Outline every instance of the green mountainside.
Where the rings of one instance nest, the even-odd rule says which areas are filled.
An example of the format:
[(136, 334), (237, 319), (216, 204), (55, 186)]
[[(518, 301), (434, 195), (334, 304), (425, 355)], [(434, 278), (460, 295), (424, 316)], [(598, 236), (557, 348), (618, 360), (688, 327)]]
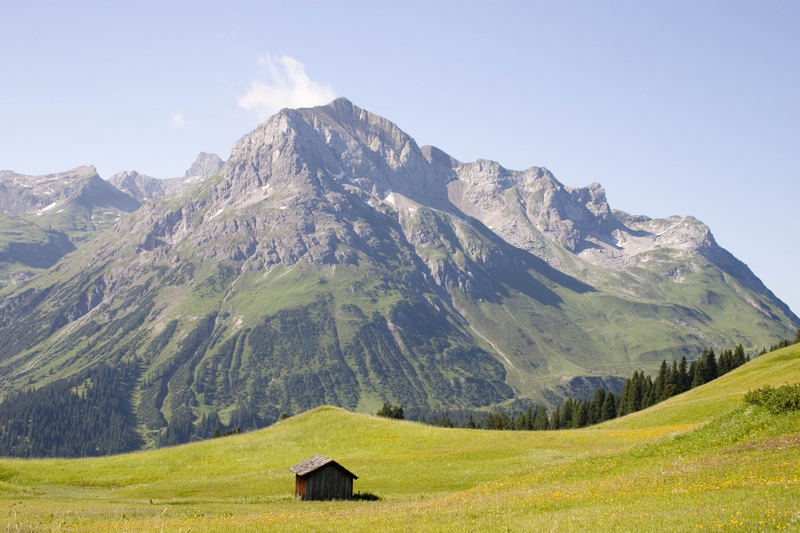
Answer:
[(12, 217), (20, 217), (43, 228), (48, 228), (66, 233), (75, 245), (84, 241), (97, 232), (109, 228), (126, 213), (134, 212), (139, 206), (139, 202), (101, 178), (94, 167), (82, 166), (67, 172), (38, 176), (28, 176), (0, 170), (0, 212)]
[[(800, 412), (771, 414), (767, 409), (743, 403), (745, 393), (758, 388), (800, 382), (800, 344), (759, 357), (716, 380), (644, 410), (592, 428), (555, 431), (501, 431), (446, 429), (321, 407), (280, 422), (264, 430), (156, 450), (91, 459), (0, 459), (0, 515), (9, 530), (150, 531), (377, 531), (542, 531), (692, 531), (701, 530), (757, 531), (796, 528), (800, 481)], [(294, 499), (294, 476), (287, 467), (315, 454), (327, 455), (358, 475), (354, 491), (379, 496), (377, 501), (304, 502)]]
[(0, 286), (10, 282), (17, 283), (53, 265), (62, 257), (76, 248), (64, 232), (51, 229), (45, 229), (20, 217), (15, 217), (0, 213)]
[(136, 200), (99, 177), (94, 167), (84, 166), (65, 172), (40, 176), (28, 176), (0, 170), (0, 286), (21, 283), (53, 265), (60, 259), (97, 233), (109, 228), (125, 214), (136, 210), (140, 206)]
[(182, 191), (153, 198), (28, 282), (0, 290), (0, 391), (5, 395), (70, 379), (98, 365), (133, 365), (138, 377), (123, 399), (130, 407), (131, 423), (149, 445), (170, 444), (198, 437), (213, 423), (257, 427), (325, 403), (372, 413), (384, 402), (432, 408), (490, 408), (519, 398), (556, 404), (580, 376), (626, 376), (639, 367), (653, 372), (663, 358), (697, 357), (703, 347), (727, 348), (742, 342), (750, 352), (794, 335), (799, 319), (743, 264), (717, 245), (707, 227), (689, 216), (655, 220), (612, 211), (599, 184), (577, 189), (562, 186), (546, 169), (510, 171), (493, 162), (460, 163), (433, 147), (420, 147), (394, 124), (340, 99), (324, 107), (282, 111), (237, 142), (220, 173)]

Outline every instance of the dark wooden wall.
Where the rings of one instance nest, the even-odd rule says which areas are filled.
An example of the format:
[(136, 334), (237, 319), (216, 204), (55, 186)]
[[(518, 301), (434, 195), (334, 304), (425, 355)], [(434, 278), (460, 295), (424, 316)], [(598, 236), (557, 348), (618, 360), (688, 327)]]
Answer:
[[(348, 475), (334, 465), (327, 465), (305, 476), (305, 494), (303, 499), (310, 500), (341, 499), (348, 499), (352, 498), (353, 483), (353, 478)], [(299, 480), (296, 489), (300, 489)]]

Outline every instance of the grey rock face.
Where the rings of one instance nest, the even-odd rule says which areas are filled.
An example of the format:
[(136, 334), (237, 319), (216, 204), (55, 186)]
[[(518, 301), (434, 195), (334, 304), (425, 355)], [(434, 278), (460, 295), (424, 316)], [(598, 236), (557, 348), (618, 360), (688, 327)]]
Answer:
[(160, 179), (141, 174), (136, 171), (124, 171), (113, 175), (108, 181), (122, 191), (130, 195), (140, 202), (163, 196), (165, 195), (165, 190)]
[(219, 174), (225, 162), (217, 155), (204, 152), (200, 153), (194, 162), (183, 177), (177, 177), (160, 180), (160, 184), (166, 196), (180, 194), (186, 191), (205, 180)]
[(202, 179), (206, 179), (215, 175), (218, 174), (225, 162), (217, 155), (212, 153), (200, 152), (195, 161), (185, 173), (185, 177), (199, 177)]
[(397, 192), (427, 205), (442, 207), (448, 205), (445, 183), (449, 176), (444, 176), (428, 163), (415, 141), (389, 121), (360, 109), (341, 97), (327, 106), (296, 110), (284, 109), (235, 144), (224, 171), (230, 190), (221, 193), (237, 197), (249, 190), (265, 186), (298, 185), (301, 180), (310, 187), (341, 188), (356, 187), (366, 194), (382, 200), (391, 192)]
[(108, 181), (116, 187), (142, 202), (164, 196), (179, 194), (208, 178), (219, 174), (224, 162), (218, 155), (204, 152), (200, 152), (196, 159), (187, 171), (183, 177), (161, 179), (141, 174), (136, 171), (125, 171), (114, 174)]

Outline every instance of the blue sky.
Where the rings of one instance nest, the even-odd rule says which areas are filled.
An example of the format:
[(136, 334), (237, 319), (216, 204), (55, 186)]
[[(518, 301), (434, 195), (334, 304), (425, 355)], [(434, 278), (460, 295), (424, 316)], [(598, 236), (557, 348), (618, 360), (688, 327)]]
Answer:
[(132, 2), (4, 2), (0, 27), (0, 168), (31, 174), (65, 170), (83, 164), (94, 164), (102, 176), (133, 169), (158, 177), (181, 176), (201, 149), (227, 157), (232, 144), (276, 106), (313, 104), (329, 96), (346, 96), (359, 106), (389, 118), (423, 144), (434, 144), (460, 160), (495, 159), (510, 169), (546, 165), (565, 185), (604, 184), (611, 207), (655, 217), (692, 214), (708, 224), (720, 244), (747, 263), (778, 296), (800, 313), (800, 251), (796, 210), (800, 188), (800, 1), (669, 1), (659, 2), (464, 2)]

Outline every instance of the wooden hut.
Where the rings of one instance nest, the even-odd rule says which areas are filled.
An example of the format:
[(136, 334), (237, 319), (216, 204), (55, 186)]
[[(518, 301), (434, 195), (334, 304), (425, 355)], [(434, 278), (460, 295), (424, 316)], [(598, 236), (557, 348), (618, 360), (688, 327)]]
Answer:
[(289, 470), (296, 474), (296, 481), (295, 496), (305, 500), (351, 499), (353, 492), (353, 481), (357, 476), (343, 467), (335, 461), (323, 455), (315, 455), (289, 468)]

